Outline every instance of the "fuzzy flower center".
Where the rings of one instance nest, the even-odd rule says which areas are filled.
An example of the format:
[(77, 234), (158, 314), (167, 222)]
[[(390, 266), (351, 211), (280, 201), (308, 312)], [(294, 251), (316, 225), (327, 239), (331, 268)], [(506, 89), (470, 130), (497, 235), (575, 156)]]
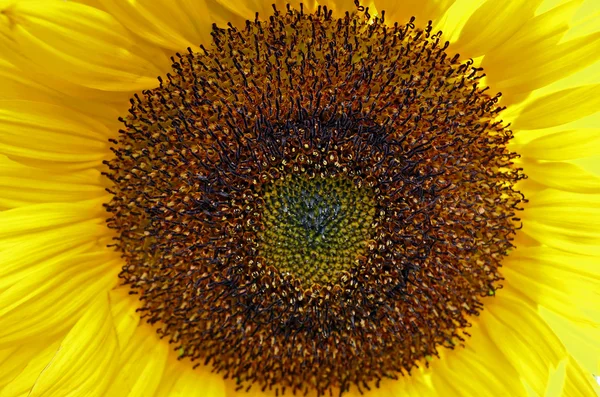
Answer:
[(352, 385), (360, 390), (378, 385), (381, 379), (406, 375), (423, 360), (464, 342), (470, 317), (482, 311), (484, 298), (499, 288), (499, 264), (510, 248), (522, 195), (512, 188), (523, 173), (511, 164), (516, 155), (505, 148), (512, 135), (497, 118), (499, 95), (491, 96), (480, 86), (481, 70), (446, 53), (448, 45), (430, 28), (416, 30), (412, 22), (391, 25), (356, 11), (336, 20), (325, 7), (311, 14), (289, 8), (265, 20), (248, 21), (243, 29), (214, 27), (212, 47), (173, 56), (173, 72), (159, 79), (159, 86), (135, 95), (106, 172), (113, 183), (108, 223), (118, 235), (116, 245), (125, 262), (120, 276), (140, 298), (140, 314), (185, 358), (205, 362), (244, 389), (344, 394)]

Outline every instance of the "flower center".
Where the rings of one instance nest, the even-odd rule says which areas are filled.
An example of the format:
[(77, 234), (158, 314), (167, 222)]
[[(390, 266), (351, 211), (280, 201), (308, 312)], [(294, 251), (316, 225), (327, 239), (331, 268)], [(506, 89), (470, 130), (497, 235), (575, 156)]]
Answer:
[(117, 232), (117, 246), (125, 261), (120, 277), (140, 296), (140, 314), (171, 342), (182, 357), (205, 361), (244, 388), (251, 386), (283, 392), (344, 393), (352, 384), (360, 389), (410, 371), (424, 358), (436, 355), (439, 348), (463, 343), (470, 316), (480, 313), (483, 298), (498, 289), (500, 262), (511, 247), (521, 195), (512, 185), (524, 175), (511, 164), (516, 155), (505, 148), (512, 134), (497, 120), (499, 96), (490, 97), (478, 84), (481, 70), (446, 54), (447, 44), (430, 27), (417, 31), (412, 23), (391, 26), (356, 12), (335, 20), (325, 7), (312, 14), (289, 8), (264, 21), (248, 21), (244, 28), (213, 29), (213, 47), (173, 57), (173, 71), (157, 87), (134, 97), (106, 173), (113, 182), (108, 224)]
[(368, 189), (359, 189), (350, 181), (340, 178), (324, 178), (318, 177), (311, 179), (288, 176), (268, 186), (262, 194), (264, 204), (261, 222), (262, 228), (258, 235), (259, 243), (259, 256), (263, 258), (266, 265), (271, 265), (279, 270), (280, 274), (290, 274), (298, 278), (307, 288), (316, 283), (324, 285), (328, 282), (334, 282), (340, 275), (342, 271), (349, 271), (358, 264), (360, 257), (366, 253), (368, 240), (372, 235), (374, 215), (377, 209)]

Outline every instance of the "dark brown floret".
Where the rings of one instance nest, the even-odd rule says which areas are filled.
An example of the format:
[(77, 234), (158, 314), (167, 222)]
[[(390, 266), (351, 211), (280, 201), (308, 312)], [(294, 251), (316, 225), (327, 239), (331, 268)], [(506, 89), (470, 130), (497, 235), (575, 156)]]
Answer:
[(444, 53), (447, 47), (431, 29), (416, 30), (412, 24), (388, 26), (380, 19), (369, 20), (357, 12), (335, 20), (325, 7), (314, 14), (289, 9), (264, 20), (248, 21), (244, 29), (214, 27), (212, 48), (178, 55), (173, 60), (174, 73), (160, 80), (160, 87), (136, 95), (114, 150), (115, 158), (107, 163), (112, 182), (109, 225), (119, 233), (116, 243), (125, 261), (121, 276), (141, 298), (141, 314), (186, 357), (211, 363), (216, 370), (246, 387), (323, 394), (333, 390), (341, 394), (353, 384), (361, 390), (410, 371), (418, 361), (463, 341), (469, 317), (480, 313), (483, 298), (499, 288), (499, 264), (510, 248), (516, 221), (515, 212), (523, 196), (512, 187), (524, 175), (511, 164), (516, 155), (505, 148), (512, 134), (497, 118), (499, 94), (491, 98), (478, 84), (481, 70)]

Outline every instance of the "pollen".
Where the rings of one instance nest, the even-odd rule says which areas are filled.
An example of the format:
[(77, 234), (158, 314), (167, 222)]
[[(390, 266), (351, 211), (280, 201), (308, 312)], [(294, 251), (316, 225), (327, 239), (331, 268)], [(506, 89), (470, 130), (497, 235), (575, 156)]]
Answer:
[(523, 195), (513, 187), (525, 175), (512, 164), (517, 155), (505, 147), (513, 135), (500, 119), (499, 95), (490, 95), (480, 83), (484, 73), (470, 61), (447, 55), (448, 44), (428, 25), (421, 31), (412, 22), (390, 25), (361, 8), (338, 19), (324, 6), (312, 14), (289, 7), (264, 20), (247, 21), (243, 28), (214, 26), (211, 46), (173, 56), (173, 72), (160, 79), (157, 87), (135, 95), (113, 147), (114, 158), (105, 163), (111, 181), (108, 224), (116, 233), (115, 247), (125, 260), (120, 277), (140, 299), (139, 313), (173, 346), (181, 359), (208, 364), (243, 390), (254, 388), (282, 393), (343, 394), (352, 388), (362, 391), (378, 386), (381, 379), (408, 376), (417, 365), (426, 365), (440, 350), (467, 343), (469, 318), (480, 314), (484, 303), (501, 285), (500, 263), (511, 248)]

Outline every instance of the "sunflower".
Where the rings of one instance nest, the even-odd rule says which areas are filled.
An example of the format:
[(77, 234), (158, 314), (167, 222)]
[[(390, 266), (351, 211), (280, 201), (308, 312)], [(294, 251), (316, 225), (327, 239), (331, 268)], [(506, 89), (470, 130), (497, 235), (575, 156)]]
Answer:
[(600, 175), (599, 82), (600, 10), (596, 1), (487, 0), (373, 1), (369, 4), (351, 0), (314, 1), (138, 0), (0, 0), (0, 207), (0, 396), (369, 396), (593, 396), (599, 390), (594, 377), (600, 373)]

